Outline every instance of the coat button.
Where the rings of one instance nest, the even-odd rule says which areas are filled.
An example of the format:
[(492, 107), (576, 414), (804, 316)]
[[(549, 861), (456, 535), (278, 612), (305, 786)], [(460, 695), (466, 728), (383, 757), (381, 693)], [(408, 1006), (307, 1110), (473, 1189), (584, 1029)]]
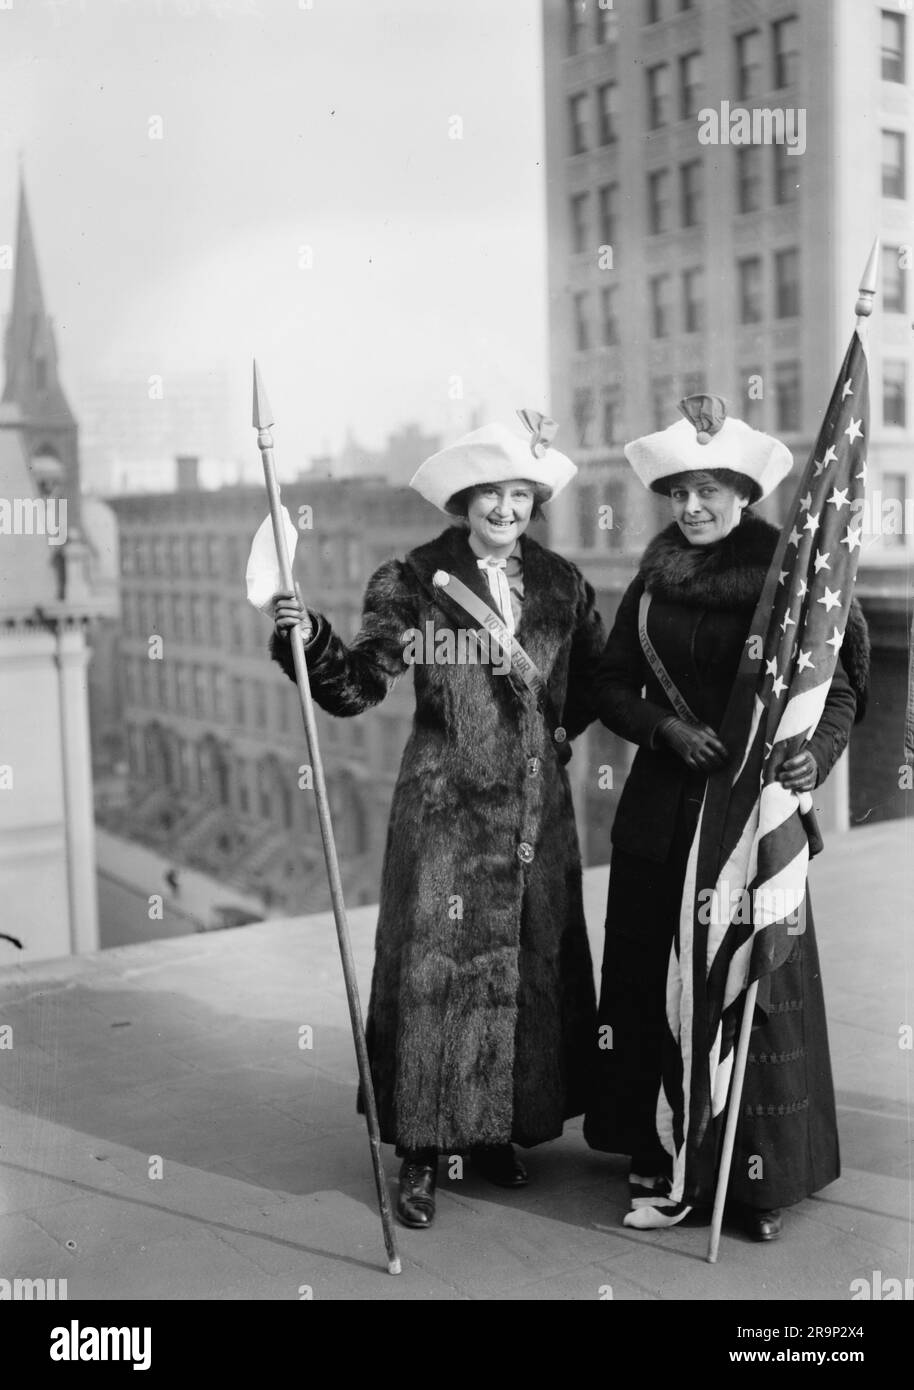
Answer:
[(564, 727), (559, 726), (555, 729), (554, 736), (555, 743), (561, 744), (565, 742), (567, 738), (567, 733)]
[(517, 855), (523, 864), (530, 864), (534, 858), (534, 851), (531, 845), (526, 842), (521, 842), (517, 848)]
[(537, 757), (530, 757), (527, 761), (527, 769), (528, 775), (533, 776), (538, 775), (541, 767), (540, 759)]

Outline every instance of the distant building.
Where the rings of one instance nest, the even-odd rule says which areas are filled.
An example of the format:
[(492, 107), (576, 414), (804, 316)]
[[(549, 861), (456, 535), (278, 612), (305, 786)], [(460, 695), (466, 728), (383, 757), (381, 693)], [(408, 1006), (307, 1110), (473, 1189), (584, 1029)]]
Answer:
[(373, 477), (383, 479), (390, 487), (406, 487), (419, 466), (442, 447), (440, 436), (426, 434), (416, 422), (411, 422), (389, 435), (384, 450), (371, 451), (358, 444), (350, 431), (339, 454), (312, 460), (314, 471), (335, 478)]
[[(660, 503), (641, 488), (621, 454), (624, 441), (675, 422), (679, 397), (707, 389), (728, 398), (732, 413), (786, 440), (800, 469), (815, 437), (853, 326), (856, 292), (874, 234), (883, 241), (882, 281), (870, 330), (871, 413), (870, 490), (912, 511), (914, 488), (914, 290), (911, 150), (914, 143), (913, 18), (902, 5), (860, 0), (632, 0), (612, 8), (591, 0), (543, 0), (550, 300), (551, 412), (563, 425), (560, 443), (580, 465), (579, 479), (549, 510), (552, 543), (581, 563), (609, 618), (644, 546), (666, 515)], [(904, 701), (906, 568), (914, 555), (914, 534), (867, 537), (858, 588), (877, 641), (872, 715), (852, 742), (851, 818), (902, 814), (903, 798), (895, 784), (903, 725), (882, 718)], [(724, 102), (732, 109), (794, 111), (784, 133), (799, 138), (801, 110), (806, 151), (792, 153), (786, 143), (699, 143), (699, 112), (722, 112)], [(588, 821), (605, 842), (614, 798), (590, 790)], [(626, 748), (599, 728), (597, 759), (624, 771)], [(760, 509), (776, 521), (791, 486)]]
[[(5, 520), (0, 532), (0, 896), (5, 930), (23, 941), (25, 961), (94, 950), (98, 941), (87, 685), (89, 623), (112, 610), (113, 596), (98, 581), (98, 555), (92, 550), (89, 515), (81, 509), (78, 428), (58, 374), (57, 346), (51, 320), (46, 311), (24, 185), (20, 189), (12, 303), (6, 326), (4, 349), (5, 380), (0, 410), (0, 498)], [(0, 965), (20, 957), (7, 942), (0, 942)]]
[[(300, 786), (299, 768), (309, 763), (296, 688), (267, 656), (272, 621), (248, 605), (243, 578), (252, 536), (267, 512), (264, 489), (251, 487), (196, 491), (189, 461), (182, 469), (184, 491), (112, 500), (120, 531), (122, 630), (117, 657), (123, 681), (123, 713), (130, 786), (128, 806), (100, 817), (107, 828), (155, 847), (173, 861), (217, 876), (242, 891), (261, 894), (266, 908), (276, 911), (316, 910), (330, 905), (313, 790)], [(283, 485), (283, 502), (295, 518), (302, 506), (312, 508), (313, 530), (302, 530), (295, 561), (296, 576), (307, 604), (324, 612), (347, 640), (359, 629), (365, 581), (382, 561), (434, 536), (439, 521), (420, 496), (373, 479), (304, 479)], [(413, 713), (411, 685), (405, 680), (377, 709), (351, 720), (316, 714), (347, 898), (352, 904), (376, 901), (392, 790)]]

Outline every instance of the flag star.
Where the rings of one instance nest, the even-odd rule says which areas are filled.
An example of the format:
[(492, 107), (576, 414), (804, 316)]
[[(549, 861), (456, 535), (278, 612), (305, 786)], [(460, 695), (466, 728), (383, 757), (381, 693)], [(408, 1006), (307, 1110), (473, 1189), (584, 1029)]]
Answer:
[(804, 529), (808, 529), (813, 535), (819, 526), (819, 514), (813, 514), (810, 512), (804, 524)]
[(847, 435), (852, 444), (857, 438), (861, 438), (863, 433), (862, 428), (862, 418), (856, 421), (851, 418), (849, 425), (843, 433)]
[(805, 579), (801, 579), (797, 594), (797, 598), (802, 600), (806, 595), (808, 587)]
[(766, 662), (766, 670), (765, 674), (768, 675), (777, 676), (777, 660), (776, 657)]
[(808, 492), (804, 498), (800, 502), (800, 507), (806, 510), (810, 510), (812, 503), (812, 499), (811, 492)]
[(790, 534), (788, 544), (792, 544), (798, 546), (801, 540), (801, 533), (794, 527)]
[(856, 475), (856, 478), (866, 484), (867, 466), (867, 462), (863, 461), (861, 469), (861, 472)]
[(784, 584), (787, 577), (788, 577), (789, 571), (780, 571), (779, 578), (779, 584), (782, 585)]
[(842, 401), (849, 395), (853, 395), (852, 384), (852, 379), (848, 379), (845, 383), (842, 392)]
[(814, 559), (815, 571), (817, 575), (823, 569), (829, 569), (831, 568), (828, 562), (830, 557), (830, 552), (823, 553), (819, 551)]
[(820, 477), (827, 467), (825, 459), (820, 460), (815, 460), (815, 477)]
[(797, 669), (799, 673), (806, 668), (815, 669), (814, 664), (811, 660), (811, 651), (800, 651)]
[(786, 683), (779, 677), (772, 683), (772, 690), (775, 695), (779, 697), (787, 687)]
[(838, 627), (834, 627), (832, 638), (826, 640), (826, 645), (834, 646), (834, 648), (836, 658), (843, 641), (843, 633), (839, 633)]
[(860, 538), (862, 533), (862, 528), (855, 531), (848, 526), (845, 537), (841, 537), (841, 543), (847, 545), (850, 553), (860, 546), (861, 542)]
[(791, 618), (790, 613), (785, 613), (783, 622), (781, 623), (781, 629), (785, 634), (789, 626), (795, 626), (796, 624), (795, 620)]
[(826, 584), (825, 587), (825, 596), (817, 600), (818, 604), (823, 604), (826, 608), (826, 612), (830, 612), (833, 607), (840, 606), (840, 590), (835, 591), (831, 591)]
[(835, 487), (831, 496), (828, 500), (828, 504), (834, 505), (839, 512), (844, 505), (849, 505), (848, 498), (848, 489), (840, 490)]

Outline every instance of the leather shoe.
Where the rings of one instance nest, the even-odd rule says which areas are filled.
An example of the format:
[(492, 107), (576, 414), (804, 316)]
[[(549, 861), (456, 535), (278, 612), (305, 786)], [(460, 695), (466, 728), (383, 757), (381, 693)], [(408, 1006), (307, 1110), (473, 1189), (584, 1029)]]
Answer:
[(504, 1144), (477, 1146), (471, 1150), (472, 1162), (481, 1174), (494, 1184), (506, 1188), (519, 1188), (527, 1185), (529, 1180), (527, 1172), (515, 1153), (513, 1146), (509, 1143)]
[(399, 1188), (396, 1214), (403, 1225), (419, 1229), (427, 1228), (432, 1224), (435, 1213), (435, 1194), (437, 1182), (437, 1159), (432, 1163), (416, 1161), (408, 1157), (402, 1161), (399, 1176)]
[(745, 1212), (744, 1217), (745, 1229), (752, 1239), (756, 1241), (772, 1241), (778, 1239), (782, 1231), (783, 1219), (780, 1209), (762, 1210), (750, 1209)]

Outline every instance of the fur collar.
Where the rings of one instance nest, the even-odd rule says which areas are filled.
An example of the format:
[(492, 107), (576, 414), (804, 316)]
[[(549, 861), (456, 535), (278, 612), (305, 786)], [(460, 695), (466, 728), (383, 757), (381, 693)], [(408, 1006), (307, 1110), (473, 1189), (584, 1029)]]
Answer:
[(758, 602), (769, 566), (777, 545), (779, 534), (777, 528), (746, 510), (740, 523), (721, 542), (709, 547), (692, 546), (674, 521), (650, 542), (641, 560), (640, 570), (645, 586), (653, 595), (689, 606), (718, 610), (752, 610)]

